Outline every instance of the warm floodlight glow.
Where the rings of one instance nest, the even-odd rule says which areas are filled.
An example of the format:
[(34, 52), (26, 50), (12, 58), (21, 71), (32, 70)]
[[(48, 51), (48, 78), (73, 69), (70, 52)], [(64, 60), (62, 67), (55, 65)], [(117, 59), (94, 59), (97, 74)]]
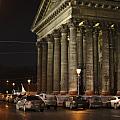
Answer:
[(76, 69), (78, 76), (80, 74), (81, 70), (82, 69)]
[(29, 78), (28, 80), (28, 84), (30, 84), (31, 80)]
[(98, 27), (100, 24), (101, 23), (96, 23), (94, 27)]
[(83, 21), (79, 23), (79, 26), (84, 26), (84, 21)]

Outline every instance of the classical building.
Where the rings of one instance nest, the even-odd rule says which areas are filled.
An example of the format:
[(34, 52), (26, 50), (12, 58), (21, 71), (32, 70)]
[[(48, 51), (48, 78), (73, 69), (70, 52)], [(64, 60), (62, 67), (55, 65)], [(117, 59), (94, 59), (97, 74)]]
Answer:
[[(43, 92), (47, 93), (62, 94), (77, 94), (79, 89), (79, 94), (85, 94), (89, 95), (94, 94), (100, 94), (104, 95), (115, 94), (120, 94), (120, 1), (118, 0), (41, 0), (37, 15), (36, 16), (32, 26), (32, 31), (36, 33), (38, 37), (37, 40), (38, 55), (37, 72), (37, 92), (39, 93)], [(76, 71), (77, 67), (81, 69), (80, 75), (78, 75)]]

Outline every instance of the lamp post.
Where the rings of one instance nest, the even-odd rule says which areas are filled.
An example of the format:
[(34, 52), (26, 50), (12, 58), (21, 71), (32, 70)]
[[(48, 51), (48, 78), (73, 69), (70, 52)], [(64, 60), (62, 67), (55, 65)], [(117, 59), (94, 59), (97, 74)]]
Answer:
[(31, 80), (29, 78), (28, 80), (28, 93), (30, 93), (30, 84)]
[(76, 70), (78, 77), (77, 84), (78, 92), (78, 97), (79, 95), (79, 91), (80, 93), (79, 89), (80, 85), (79, 87), (80, 83), (79, 79), (80, 77), (81, 69), (80, 68), (76, 69)]
[(7, 88), (6, 92), (8, 95), (8, 93), (9, 87), (8, 89), (9, 86), (8, 85), (9, 81), (7, 79), (6, 84), (6, 88)]
[(14, 89), (15, 83), (12, 83), (13, 87), (13, 94), (15, 94), (15, 90)]

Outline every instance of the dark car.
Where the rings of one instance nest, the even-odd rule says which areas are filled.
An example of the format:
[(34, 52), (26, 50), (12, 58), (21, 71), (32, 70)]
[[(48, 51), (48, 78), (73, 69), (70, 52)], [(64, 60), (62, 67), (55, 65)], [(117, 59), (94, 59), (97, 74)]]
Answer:
[(79, 96), (73, 96), (71, 97), (70, 98), (70, 99), (66, 101), (65, 102), (65, 107), (70, 109), (74, 109), (83, 108), (84, 109), (89, 108), (89, 101), (84, 98), (85, 97)]
[(103, 106), (103, 104), (101, 96), (98, 96), (94, 95), (92, 96), (84, 96), (86, 100), (87, 99), (89, 102), (89, 108), (102, 108)]

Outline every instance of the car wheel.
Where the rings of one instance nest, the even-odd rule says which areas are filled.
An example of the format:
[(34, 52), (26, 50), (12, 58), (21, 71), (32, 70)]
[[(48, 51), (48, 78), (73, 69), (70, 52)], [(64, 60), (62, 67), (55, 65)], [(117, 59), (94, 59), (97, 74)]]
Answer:
[(23, 110), (25, 113), (26, 109), (25, 104), (23, 107)]
[(54, 110), (57, 110), (57, 106), (54, 106)]
[(50, 109), (50, 106), (47, 106), (47, 109)]
[(40, 112), (43, 112), (44, 110), (45, 109), (40, 109)]
[(70, 105), (70, 110), (74, 109), (73, 108), (73, 105), (71, 103)]
[(114, 109), (117, 109), (117, 104), (114, 104)]
[(16, 104), (16, 109), (19, 110), (20, 108), (18, 107), (20, 106)]
[(92, 107), (91, 102), (89, 105), (89, 109), (93, 108)]

